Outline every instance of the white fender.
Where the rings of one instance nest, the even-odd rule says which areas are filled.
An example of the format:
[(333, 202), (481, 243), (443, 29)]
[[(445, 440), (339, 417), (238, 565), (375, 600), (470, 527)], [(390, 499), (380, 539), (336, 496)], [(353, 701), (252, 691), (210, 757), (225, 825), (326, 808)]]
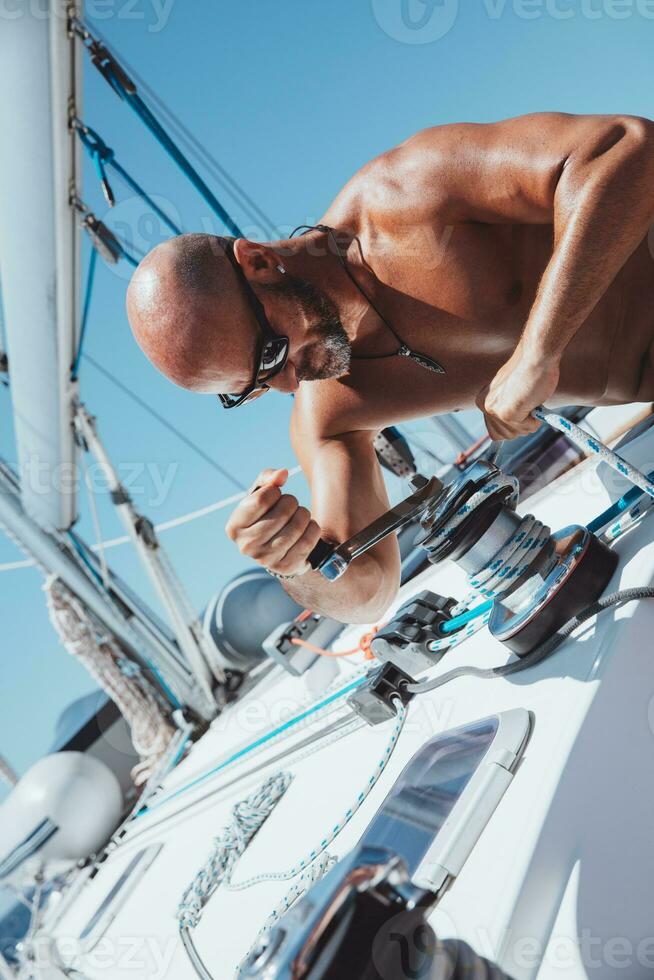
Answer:
[(24, 871), (26, 863), (35, 858), (42, 864), (49, 862), (76, 862), (93, 854), (105, 843), (119, 822), (123, 808), (122, 792), (117, 778), (102, 761), (78, 752), (61, 752), (39, 759), (19, 781), (7, 799), (0, 807), (0, 880)]

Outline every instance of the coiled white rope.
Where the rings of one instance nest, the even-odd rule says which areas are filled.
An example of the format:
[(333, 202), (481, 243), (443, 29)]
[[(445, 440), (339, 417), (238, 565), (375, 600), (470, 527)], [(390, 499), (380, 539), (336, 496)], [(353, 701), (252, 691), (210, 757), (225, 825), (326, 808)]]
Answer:
[(326, 836), (299, 861), (286, 871), (268, 871), (237, 883), (228, 882), (229, 891), (242, 891), (264, 881), (286, 881), (300, 874), (324, 852), (346, 826), (368, 797), (391, 759), (406, 720), (406, 709), (398, 698), (395, 703), (397, 716), (383, 755), (373, 770), (372, 774), (352, 804), (335, 824)]
[[(482, 569), (470, 576), (468, 583), (469, 589), (465, 597), (451, 611), (452, 618), (471, 610), (477, 604), (500, 597), (512, 588), (514, 584), (534, 563), (550, 543), (550, 528), (528, 513), (523, 519), (510, 539)], [(504, 486), (518, 484), (514, 477), (505, 477), (503, 481), (495, 480), (483, 489), (488, 492), (478, 491), (467, 503), (460, 507), (452, 519), (448, 521), (438, 536), (442, 537), (451, 532), (492, 492)], [(491, 611), (489, 607), (486, 612), (471, 620), (460, 629), (430, 643), (429, 648), (433, 653), (455, 647), (480, 630), (489, 620)], [(550, 569), (544, 567), (543, 571), (546, 575)], [(556, 562), (552, 556), (551, 567)]]
[(287, 790), (293, 777), (287, 772), (280, 772), (271, 777), (247, 798), (234, 806), (231, 821), (215, 840), (214, 849), (208, 861), (200, 870), (184, 893), (177, 910), (177, 917), (184, 945), (199, 976), (206, 978), (211, 976), (199, 956), (190, 934), (197, 925), (208, 900), (222, 883), (234, 891), (243, 890), (263, 881), (297, 879), (281, 901), (273, 910), (255, 940), (255, 947), (280, 917), (320, 878), (332, 867), (337, 859), (326, 851), (329, 846), (361, 807), (385, 770), (393, 754), (406, 719), (407, 710), (398, 698), (395, 702), (396, 716), (391, 733), (381, 757), (367, 781), (343, 816), (308, 854), (288, 871), (265, 873), (233, 885), (230, 879), (238, 861), (252, 839)]
[[(489, 564), (469, 579), (470, 590), (463, 600), (452, 609), (452, 617), (465, 613), (485, 599), (495, 599), (507, 591), (516, 579), (526, 571), (549, 541), (550, 529), (531, 515), (527, 515), (511, 539)], [(537, 420), (545, 422), (560, 432), (585, 452), (602, 460), (644, 492), (645, 498), (637, 502), (623, 515), (613, 522), (603, 535), (604, 541), (611, 542), (622, 534), (638, 520), (654, 502), (654, 484), (650, 478), (579, 426), (564, 417), (541, 406), (532, 413)], [(434, 541), (446, 540), (470, 513), (491, 493), (504, 487), (512, 487), (514, 496), (519, 491), (516, 478), (501, 475), (471, 497), (434, 536)], [(430, 643), (430, 651), (437, 652), (459, 645), (486, 625), (490, 617), (489, 608), (457, 631)], [(549, 569), (544, 568), (542, 573), (547, 574)]]
[(268, 779), (248, 797), (235, 805), (232, 811), (232, 819), (215, 839), (213, 851), (206, 864), (202, 867), (184, 893), (177, 910), (177, 917), (180, 927), (191, 929), (197, 926), (206, 903), (223, 881), (228, 880), (237, 861), (290, 785), (293, 776), (287, 772), (279, 772)]
[(299, 875), (321, 855), (322, 855), (358, 811), (380, 778), (393, 754), (406, 719), (407, 710), (398, 698), (395, 702), (397, 715), (390, 736), (383, 753), (369, 778), (351, 805), (323, 838), (297, 863), (288, 870), (279, 872), (267, 872), (257, 875), (238, 883), (227, 882), (228, 888), (232, 891), (244, 890), (265, 881), (280, 881), (292, 879)]
[(519, 482), (517, 477), (498, 472), (495, 478), (475, 492), (466, 502), (459, 506), (452, 516), (434, 533), (430, 543), (430, 548), (444, 540), (448, 539), (464, 520), (482, 503), (492, 494), (508, 487), (511, 491), (509, 499), (516, 500), (519, 492)]

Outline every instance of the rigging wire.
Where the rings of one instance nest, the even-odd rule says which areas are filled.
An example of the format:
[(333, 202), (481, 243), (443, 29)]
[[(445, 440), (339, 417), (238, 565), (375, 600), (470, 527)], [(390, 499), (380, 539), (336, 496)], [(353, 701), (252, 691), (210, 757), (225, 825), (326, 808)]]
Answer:
[[(246, 496), (248, 492), (240, 492), (194, 510), (154, 525), (157, 534), (180, 527), (237, 503)], [(32, 559), (24, 559), (0, 564), (0, 573), (36, 566), (36, 562)], [(106, 539), (100, 542), (105, 550), (128, 544), (133, 540), (128, 534), (110, 539)], [(289, 479), (301, 473), (301, 467), (296, 466), (289, 469)], [(91, 551), (96, 551), (98, 546), (91, 546)]]
[(141, 198), (166, 225), (175, 235), (181, 235), (183, 231), (156, 203), (153, 199), (129, 173), (116, 161), (113, 160), (109, 164), (131, 190)]
[(103, 140), (98, 133), (76, 116), (71, 123), (72, 127), (77, 133), (84, 147), (93, 161), (100, 181), (105, 198), (111, 208), (115, 205), (115, 197), (106, 174), (106, 167), (111, 168), (135, 194), (141, 198), (173, 233), (179, 235), (182, 231), (144, 189), (116, 159), (114, 150)]
[(164, 127), (140, 96), (135, 84), (128, 76), (117, 58), (114, 58), (108, 48), (94, 35), (80, 18), (74, 14), (69, 19), (69, 30), (74, 36), (78, 37), (89, 55), (92, 63), (119, 97), (129, 106), (193, 185), (196, 190), (226, 227), (230, 234), (241, 237), (242, 233), (239, 227), (183, 153)]
[(111, 372), (88, 353), (83, 353), (84, 360), (88, 362), (100, 373), (133, 401), (154, 418), (227, 480), (241, 491), (245, 492), (246, 487), (221, 465), (167, 419), (161, 415), (150, 405), (122, 382)]
[(95, 33), (105, 46), (126, 69), (165, 118), (169, 126), (174, 132), (179, 142), (183, 144), (190, 155), (203, 164), (211, 175), (241, 208), (247, 218), (255, 224), (262, 224), (266, 233), (272, 240), (276, 235), (276, 228), (272, 220), (218, 160), (171, 109), (167, 104), (126, 59), (114, 49), (108, 40), (94, 25)]
[(112, 230), (112, 233), (121, 246), (123, 253), (122, 257), (126, 259), (133, 268), (136, 268), (145, 256), (145, 251), (126, 239), (126, 238)]
[(93, 550), (99, 552), (100, 562), (100, 572), (105, 590), (108, 592), (110, 585), (109, 573), (102, 536), (102, 530), (94, 492), (90, 484), (90, 472), (86, 458), (83, 454), (84, 479), (94, 528), (96, 536), (96, 545)]
[(88, 324), (89, 314), (98, 256), (97, 250), (92, 246), (89, 259), (83, 308), (78, 346), (74, 361), (71, 370), (71, 380), (75, 382), (78, 378), (80, 360), (83, 352), (83, 347)]

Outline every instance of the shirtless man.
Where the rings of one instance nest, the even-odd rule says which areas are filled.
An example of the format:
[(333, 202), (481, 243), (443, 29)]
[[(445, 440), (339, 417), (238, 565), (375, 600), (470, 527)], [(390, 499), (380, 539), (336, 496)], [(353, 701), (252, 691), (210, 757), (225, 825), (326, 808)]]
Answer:
[[(318, 226), (297, 237), (265, 244), (200, 235), (182, 236), (157, 247), (139, 266), (128, 291), (128, 313), (137, 341), (156, 367), (178, 385), (206, 394), (260, 392), (268, 387), (295, 395), (291, 426), (293, 445), (312, 490), (311, 513), (282, 491), (287, 471), (264, 470), (228, 522), (227, 533), (244, 553), (283, 578), (286, 590), (301, 604), (349, 623), (380, 619), (397, 592), (400, 566), (397, 542), (390, 537), (356, 560), (338, 582), (329, 583), (305, 562), (320, 536), (342, 542), (389, 507), (372, 440), (380, 428), (410, 419), (478, 405), (493, 438), (511, 438), (537, 428), (529, 412), (539, 404), (611, 404), (654, 399), (654, 270), (646, 236), (654, 218), (654, 122), (631, 116), (576, 116), (546, 112), (487, 125), (459, 124), (426, 129), (364, 166), (337, 196)], [(406, 353), (418, 352), (432, 369)]]

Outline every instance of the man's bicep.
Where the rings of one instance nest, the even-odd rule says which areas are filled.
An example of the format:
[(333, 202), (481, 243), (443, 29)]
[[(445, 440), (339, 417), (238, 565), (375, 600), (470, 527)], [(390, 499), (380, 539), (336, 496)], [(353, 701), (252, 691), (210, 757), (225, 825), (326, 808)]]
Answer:
[[(311, 488), (312, 502), (312, 516), (320, 526), (324, 537), (340, 543), (359, 531), (389, 509), (390, 505), (381, 469), (373, 447), (374, 432), (368, 431), (351, 432), (328, 438), (304, 438), (296, 431), (294, 441), (295, 450)], [(386, 561), (395, 566), (399, 560), (396, 541), (393, 537), (374, 550)]]
[(381, 470), (373, 446), (373, 432), (355, 432), (322, 441), (315, 454), (311, 480), (312, 508), (315, 518), (329, 537), (344, 541), (386, 511), (390, 506)]

